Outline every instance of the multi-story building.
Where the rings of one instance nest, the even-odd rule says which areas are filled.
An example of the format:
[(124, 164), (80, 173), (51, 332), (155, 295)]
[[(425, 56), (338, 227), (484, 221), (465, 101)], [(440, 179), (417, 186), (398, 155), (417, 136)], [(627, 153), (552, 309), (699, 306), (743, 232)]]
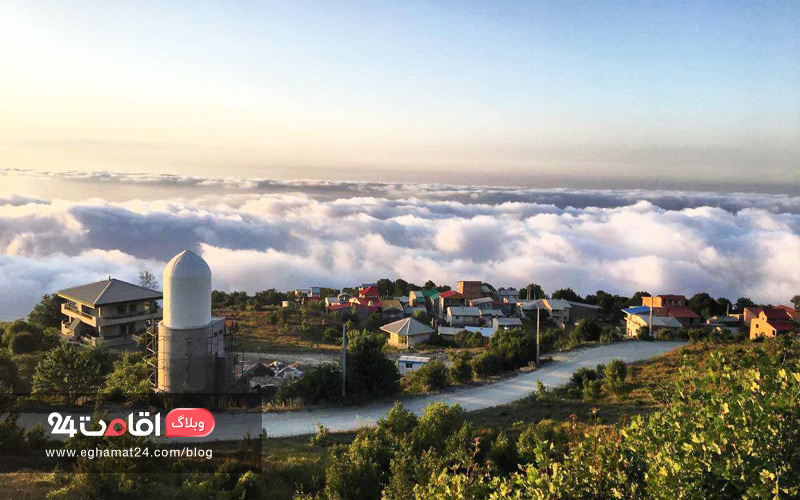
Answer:
[(480, 298), (482, 295), (482, 281), (459, 281), (457, 285), (457, 291), (464, 296), (465, 300), (471, 300)]
[(124, 342), (132, 336), (141, 334), (148, 328), (155, 325), (163, 317), (157, 301), (163, 299), (160, 292), (115, 279), (110, 279), (62, 290), (57, 293), (64, 301), (61, 306), (61, 311), (66, 317), (61, 326), (61, 333), (74, 339), (90, 343), (105, 342), (112, 345)]

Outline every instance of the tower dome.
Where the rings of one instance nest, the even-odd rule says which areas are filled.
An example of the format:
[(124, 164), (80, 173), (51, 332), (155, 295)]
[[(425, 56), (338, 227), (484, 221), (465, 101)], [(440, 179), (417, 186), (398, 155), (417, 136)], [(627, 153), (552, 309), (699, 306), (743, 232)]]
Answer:
[(175, 329), (191, 329), (205, 326), (211, 324), (211, 271), (204, 259), (191, 251), (184, 250), (169, 261), (164, 270), (163, 279), (164, 288), (163, 295), (163, 324), (167, 327)]

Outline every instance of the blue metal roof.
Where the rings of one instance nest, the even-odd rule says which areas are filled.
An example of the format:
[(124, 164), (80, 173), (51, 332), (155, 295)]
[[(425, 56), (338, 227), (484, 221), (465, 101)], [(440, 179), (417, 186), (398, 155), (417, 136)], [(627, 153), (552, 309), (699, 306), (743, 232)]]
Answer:
[(647, 306), (636, 306), (631, 308), (623, 309), (622, 311), (627, 314), (633, 315), (637, 315), (647, 313), (649, 313), (651, 307)]

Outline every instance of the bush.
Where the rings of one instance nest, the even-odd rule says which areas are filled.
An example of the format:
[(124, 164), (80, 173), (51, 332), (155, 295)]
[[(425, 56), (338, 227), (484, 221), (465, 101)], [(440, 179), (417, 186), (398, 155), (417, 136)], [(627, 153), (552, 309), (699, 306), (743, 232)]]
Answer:
[(653, 339), (650, 334), (650, 330), (648, 326), (643, 326), (641, 327), (640, 327), (637, 333), (637, 337), (639, 340), (646, 341), (652, 341)]
[(438, 359), (433, 359), (417, 370), (405, 376), (405, 382), (406, 386), (415, 392), (428, 392), (434, 390), (439, 390), (447, 387), (448, 383), (447, 370), (443, 362)]
[(342, 334), (341, 330), (333, 327), (329, 327), (324, 330), (323, 337), (327, 342), (334, 344), (340, 344), (342, 341)]
[(510, 440), (505, 432), (500, 432), (490, 448), (488, 458), (495, 466), (505, 473), (509, 473), (515, 471), (519, 460), (514, 442)]
[(466, 330), (462, 330), (455, 335), (455, 342), (459, 347), (474, 348), (483, 347), (485, 343), (483, 335), (479, 332), (471, 332)]
[(536, 347), (536, 340), (535, 333), (530, 332), (519, 329), (499, 329), (490, 340), (489, 345), (489, 350), (500, 356), (503, 369), (509, 370), (524, 366), (535, 359)]
[(491, 351), (486, 351), (471, 359), (472, 368), (475, 378), (485, 378), (499, 374), (502, 370), (502, 357)]
[(142, 354), (137, 352), (125, 352), (114, 364), (114, 369), (106, 378), (105, 383), (99, 393), (100, 399), (104, 401), (147, 402), (152, 392), (148, 379), (150, 369)]
[(587, 319), (581, 319), (575, 326), (570, 333), (570, 338), (576, 345), (582, 342), (590, 342), (600, 340), (601, 329), (596, 321)]
[(617, 393), (622, 387), (627, 376), (627, 365), (621, 360), (615, 359), (605, 367), (603, 372), (604, 386), (611, 392)]
[(58, 346), (45, 354), (38, 364), (33, 379), (33, 393), (49, 396), (56, 395), (62, 398), (68, 403), (74, 403), (79, 396), (96, 394), (98, 388), (102, 386), (105, 375), (112, 369), (112, 358), (104, 348), (92, 346), (80, 346), (73, 344), (66, 343)]
[(468, 357), (463, 355), (458, 355), (453, 357), (451, 366), (449, 367), (448, 376), (451, 384), (463, 384), (469, 382), (472, 378), (472, 368)]
[(619, 332), (614, 326), (606, 325), (602, 330), (600, 337), (600, 342), (605, 343), (611, 343), (620, 340), (621, 336)]
[(311, 368), (305, 372), (304, 376), (290, 384), (279, 388), (275, 398), (283, 403), (298, 398), (308, 404), (332, 403), (342, 400), (342, 378), (340, 365), (333, 363), (324, 363)]
[(571, 385), (579, 387), (582, 387), (586, 380), (590, 381), (594, 381), (600, 379), (600, 374), (593, 369), (586, 367), (581, 367), (571, 375), (570, 382)]

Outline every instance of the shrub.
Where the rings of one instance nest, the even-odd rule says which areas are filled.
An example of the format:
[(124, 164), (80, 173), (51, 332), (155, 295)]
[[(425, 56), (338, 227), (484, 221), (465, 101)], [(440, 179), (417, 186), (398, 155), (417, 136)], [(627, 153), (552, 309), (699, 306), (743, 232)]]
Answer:
[(490, 340), (489, 345), (489, 350), (497, 354), (501, 359), (503, 369), (513, 369), (524, 366), (535, 359), (536, 347), (536, 342), (535, 333), (530, 332), (519, 329), (499, 329)]
[(479, 332), (471, 332), (466, 330), (462, 330), (455, 335), (455, 342), (459, 347), (476, 348), (484, 346), (485, 342), (483, 335)]
[(497, 468), (507, 473), (513, 472), (516, 468), (519, 460), (514, 442), (510, 440), (505, 432), (500, 432), (490, 448), (488, 458)]
[(338, 364), (332, 363), (323, 363), (312, 368), (305, 372), (304, 376), (290, 384), (279, 388), (275, 398), (282, 402), (286, 402), (298, 398), (309, 404), (329, 403), (340, 401), (342, 397), (342, 373)]
[(341, 330), (333, 327), (329, 327), (324, 330), (323, 336), (325, 340), (330, 343), (336, 344), (342, 342), (342, 334)]
[(33, 380), (33, 393), (45, 395), (57, 395), (61, 397), (68, 403), (74, 403), (79, 396), (84, 395), (95, 394), (102, 385), (104, 377), (112, 368), (112, 359), (106, 350), (101, 347), (89, 346), (81, 346), (65, 343), (47, 352), (37, 365)]
[(447, 370), (442, 361), (438, 359), (434, 359), (415, 371), (406, 375), (406, 385), (413, 390), (417, 392), (425, 392), (443, 389), (448, 385)]
[(475, 378), (485, 378), (499, 374), (502, 370), (502, 357), (491, 351), (485, 351), (477, 356), (473, 357), (471, 361), (472, 368)]
[(461, 384), (469, 382), (472, 378), (472, 368), (468, 357), (463, 355), (457, 355), (452, 358), (452, 363), (448, 370), (448, 378), (452, 384)]
[(627, 376), (627, 365), (621, 360), (615, 359), (605, 367), (603, 374), (604, 386), (611, 392), (618, 392), (621, 388)]
[(601, 329), (596, 321), (588, 319), (581, 319), (575, 326), (570, 333), (570, 338), (577, 344), (583, 342), (590, 342), (599, 340), (601, 333)]
[(570, 384), (578, 387), (582, 387), (585, 380), (594, 381), (600, 379), (600, 374), (593, 369), (586, 367), (581, 367), (571, 375)]

